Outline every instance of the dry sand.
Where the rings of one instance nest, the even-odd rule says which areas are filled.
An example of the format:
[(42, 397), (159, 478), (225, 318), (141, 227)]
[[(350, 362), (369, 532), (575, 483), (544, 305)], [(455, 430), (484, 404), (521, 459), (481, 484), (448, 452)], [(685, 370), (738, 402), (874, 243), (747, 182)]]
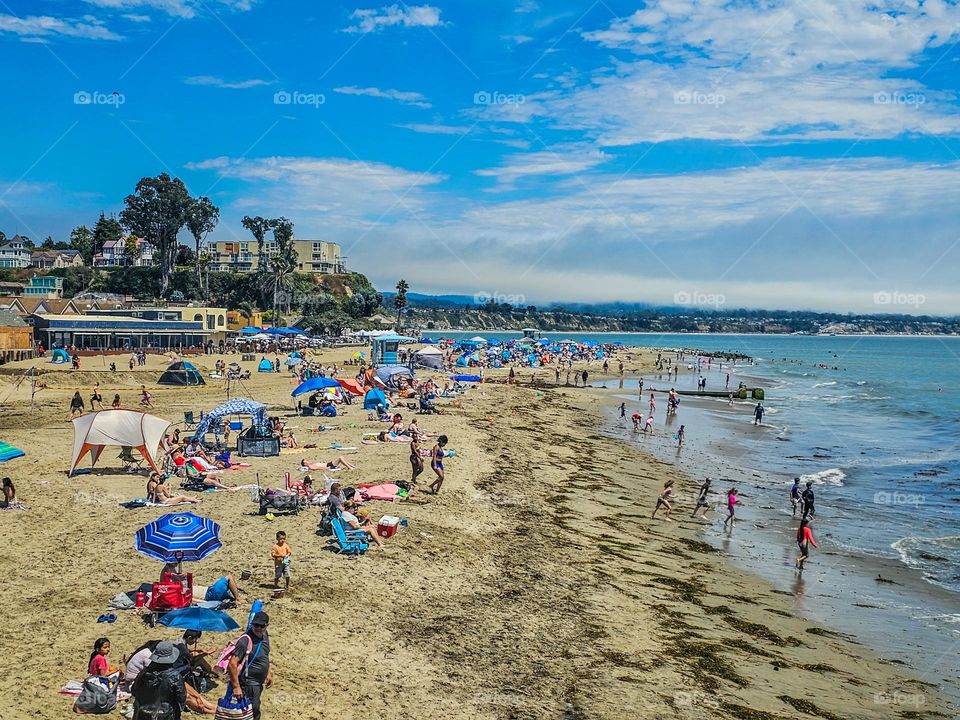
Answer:
[[(409, 518), (409, 525), (379, 550), (353, 560), (333, 554), (315, 533), (318, 510), (270, 521), (258, 516), (247, 492), (206, 494), (196, 511), (221, 523), (224, 548), (191, 567), (201, 584), (246, 569), (254, 576), (240, 585), (249, 599), (268, 596), (273, 572), (269, 554), (275, 531), (285, 529), (294, 552), (292, 591), (268, 603), (275, 685), (263, 695), (264, 718), (517, 718), (909, 718), (954, 716), (932, 688), (853, 642), (791, 615), (785, 599), (696, 538), (696, 524), (687, 520), (692, 483), (635, 448), (596, 434), (602, 396), (584, 390), (489, 385), (470, 391), (448, 415), (420, 419), (422, 430), (446, 433), (457, 452), (439, 497), (422, 491), (403, 504), (374, 503), (374, 516), (394, 514)], [(108, 448), (99, 466), (105, 472), (66, 479), (73, 432), (65, 416), (75, 388), (87, 399), (95, 381), (108, 404), (116, 391), (133, 407), (141, 382), (152, 388), (157, 414), (177, 422), (186, 410), (209, 410), (226, 396), (216, 380), (202, 389), (162, 389), (155, 384), (165, 362), (152, 357), (148, 369), (110, 374), (101, 359), (84, 359), (81, 372), (51, 372), (31, 411), (28, 382), (14, 388), (12, 375), (0, 375), (0, 439), (26, 450), (27, 456), (0, 466), (0, 474), (12, 476), (29, 512), (1, 511), (0, 602), (7, 626), (0, 640), (0, 718), (62, 718), (70, 715), (70, 701), (56, 694), (63, 682), (82, 677), (93, 641), (103, 634), (112, 640), (114, 662), (148, 638), (175, 638), (176, 630), (147, 628), (133, 613), (120, 613), (116, 624), (95, 624), (111, 596), (157, 577), (159, 565), (132, 550), (135, 530), (164, 512), (157, 508), (126, 510), (116, 504), (143, 494), (145, 477), (120, 473)], [(377, 427), (356, 404), (334, 422), (340, 430), (310, 435), (311, 418), (289, 418), (301, 443), (356, 445), (357, 470), (338, 473), (347, 484), (408, 478), (408, 449), (403, 445), (360, 446), (360, 433)], [(283, 471), (295, 471), (301, 457), (332, 459), (334, 450), (311, 450), (252, 461), (253, 469), (226, 473), (227, 483), (282, 485)], [(272, 405), (272, 414), (290, 413), (293, 379), (253, 372), (248, 395)], [(650, 521), (651, 504), (666, 477), (679, 480), (678, 522)], [(323, 352), (324, 363), (349, 356), (350, 350)], [(923, 704), (885, 704), (891, 697)], [(216, 357), (195, 360), (205, 370)]]

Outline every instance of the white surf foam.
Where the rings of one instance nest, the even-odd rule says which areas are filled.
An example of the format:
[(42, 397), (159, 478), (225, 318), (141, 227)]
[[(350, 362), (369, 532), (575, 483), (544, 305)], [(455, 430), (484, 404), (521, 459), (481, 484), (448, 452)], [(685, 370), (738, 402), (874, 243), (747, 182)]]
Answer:
[(804, 483), (811, 480), (815, 485), (819, 484), (837, 486), (843, 486), (843, 481), (847, 476), (845, 472), (838, 468), (832, 468), (818, 472), (800, 476), (801, 482)]

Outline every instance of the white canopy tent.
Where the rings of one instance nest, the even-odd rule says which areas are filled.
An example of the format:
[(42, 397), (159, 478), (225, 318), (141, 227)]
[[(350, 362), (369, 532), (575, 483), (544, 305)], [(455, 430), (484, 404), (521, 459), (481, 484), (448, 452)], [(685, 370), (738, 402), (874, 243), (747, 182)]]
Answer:
[(89, 453), (92, 459), (92, 464), (96, 464), (104, 448), (109, 445), (132, 448), (137, 450), (155, 471), (160, 472), (160, 467), (158, 461), (160, 445), (166, 431), (171, 425), (169, 421), (137, 410), (121, 409), (111, 409), (92, 413), (73, 419), (75, 436), (70, 469), (68, 475), (73, 475), (80, 461)]

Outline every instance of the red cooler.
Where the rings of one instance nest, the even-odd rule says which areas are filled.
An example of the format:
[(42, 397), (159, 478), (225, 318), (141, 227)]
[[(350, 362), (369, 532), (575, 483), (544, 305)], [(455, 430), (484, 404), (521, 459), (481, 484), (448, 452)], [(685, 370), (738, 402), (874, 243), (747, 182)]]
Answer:
[(391, 538), (396, 532), (400, 523), (400, 518), (398, 517), (386, 515), (381, 518), (378, 524), (378, 533), (383, 538)]

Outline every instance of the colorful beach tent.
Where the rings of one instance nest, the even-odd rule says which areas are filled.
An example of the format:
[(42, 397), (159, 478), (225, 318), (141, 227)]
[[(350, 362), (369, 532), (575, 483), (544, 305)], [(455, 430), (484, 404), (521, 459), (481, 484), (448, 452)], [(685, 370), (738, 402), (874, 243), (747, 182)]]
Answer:
[(339, 388), (340, 384), (337, 379), (325, 377), (315, 377), (305, 381), (292, 391), (292, 397), (297, 397), (307, 393), (311, 393), (328, 388)]
[(378, 388), (370, 388), (364, 397), (364, 401), (363, 406), (364, 410), (376, 409), (378, 405), (382, 405), (385, 409), (389, 407), (389, 403), (383, 391)]
[(414, 379), (414, 372), (407, 367), (400, 365), (384, 365), (376, 369), (376, 377), (386, 386), (395, 385), (398, 378), (404, 377)]
[(198, 370), (191, 363), (184, 361), (179, 361), (171, 364), (158, 380), (158, 384), (163, 385), (188, 386), (194, 386), (205, 385), (205, 382)]
[(109, 445), (135, 448), (155, 471), (160, 472), (158, 461), (160, 444), (167, 429), (172, 425), (169, 421), (140, 411), (124, 409), (110, 409), (87, 414), (72, 420), (75, 434), (71, 465), (68, 475), (73, 475), (80, 461), (89, 453), (92, 459), (92, 465), (96, 463), (104, 448)]
[(262, 358), (258, 366), (258, 372), (273, 372), (274, 370), (273, 364), (267, 358)]
[(254, 426), (262, 436), (268, 432), (268, 423), (266, 415), (266, 405), (246, 398), (233, 398), (216, 407), (203, 417), (193, 434), (201, 438), (212, 429), (221, 427), (224, 418), (233, 415), (248, 415), (252, 417)]
[(0, 441), (0, 462), (5, 462), (20, 457), (25, 456), (25, 452), (6, 443)]
[(336, 379), (340, 386), (354, 395), (360, 396), (364, 394), (361, 384), (355, 378), (338, 378)]
[(55, 364), (60, 364), (67, 363), (71, 362), (71, 358), (65, 349), (57, 348), (53, 350), (52, 355), (51, 361)]
[(420, 349), (413, 354), (413, 360), (415, 364), (424, 367), (435, 369), (439, 369), (443, 366), (444, 352), (432, 346), (428, 346)]

